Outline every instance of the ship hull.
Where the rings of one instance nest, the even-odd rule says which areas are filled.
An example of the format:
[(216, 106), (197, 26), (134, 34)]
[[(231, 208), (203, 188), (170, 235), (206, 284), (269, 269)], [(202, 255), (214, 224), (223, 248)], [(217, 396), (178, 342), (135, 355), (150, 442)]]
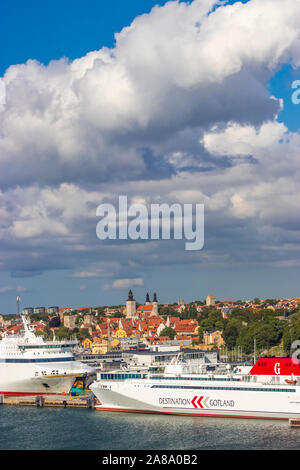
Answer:
[(265, 415), (265, 413), (253, 412), (253, 415), (250, 411), (244, 412), (235, 412), (231, 413), (221, 412), (207, 412), (181, 411), (177, 409), (166, 411), (154, 411), (140, 409), (118, 408), (109, 408), (99, 405), (95, 407), (97, 411), (108, 412), (116, 412), (141, 414), (157, 414), (172, 415), (198, 417), (228, 418), (253, 419), (265, 419), (284, 420), (288, 420), (292, 418), (300, 418), (300, 414), (291, 414), (284, 416), (280, 416), (275, 413), (273, 414)]
[[(82, 364), (76, 367), (77, 362), (73, 362), (69, 370), (61, 370), (61, 364), (53, 362), (45, 371), (44, 375), (41, 375), (41, 367), (35, 367), (32, 363), (14, 364), (0, 364), (0, 395), (12, 395), (16, 396), (29, 395), (52, 395), (69, 393), (75, 381), (76, 377), (80, 377), (83, 375)], [(58, 371), (58, 373), (53, 373), (54, 371)]]
[(188, 416), (234, 418), (263, 419), (271, 419), (286, 420), (292, 418), (300, 418), (300, 393), (296, 392), (297, 388), (281, 388), (282, 391), (268, 391), (261, 387), (262, 391), (247, 391), (247, 387), (241, 387), (237, 390), (212, 390), (200, 385), (194, 388), (190, 387), (186, 389), (182, 386), (172, 390), (172, 384), (164, 388), (152, 388), (152, 385), (143, 380), (138, 383), (111, 383), (107, 386), (102, 383), (94, 382), (90, 387), (100, 402), (96, 407), (97, 411), (138, 413), (149, 413)]

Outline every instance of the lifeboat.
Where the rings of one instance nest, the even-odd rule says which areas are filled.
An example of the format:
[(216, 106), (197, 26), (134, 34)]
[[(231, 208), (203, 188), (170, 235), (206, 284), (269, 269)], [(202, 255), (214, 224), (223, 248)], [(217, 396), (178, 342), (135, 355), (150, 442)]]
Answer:
[(285, 382), (288, 384), (294, 385), (298, 382), (296, 380), (286, 379), (285, 378)]

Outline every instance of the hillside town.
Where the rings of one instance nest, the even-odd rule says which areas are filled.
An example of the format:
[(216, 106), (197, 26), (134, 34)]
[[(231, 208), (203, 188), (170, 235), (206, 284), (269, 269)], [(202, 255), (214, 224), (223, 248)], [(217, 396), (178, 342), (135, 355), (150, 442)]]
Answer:
[[(144, 303), (140, 304), (135, 299), (131, 289), (124, 305), (90, 307), (37, 307), (23, 308), (22, 313), (29, 318), (36, 335), (42, 335), (48, 339), (55, 339), (77, 338), (81, 350), (95, 355), (106, 354), (112, 351), (146, 349), (154, 345), (177, 346), (181, 348), (200, 349), (206, 351), (210, 350), (233, 351), (237, 349), (245, 354), (252, 354), (253, 344), (255, 338), (258, 350), (265, 353), (288, 354), (292, 340), (300, 339), (300, 298), (282, 299), (254, 299), (250, 301), (215, 300), (214, 295), (207, 295), (205, 301), (184, 302), (183, 298), (172, 304), (159, 304), (157, 294), (146, 294)], [(0, 317), (0, 335), (14, 335), (20, 333), (23, 327), (20, 316), (3, 314)]]

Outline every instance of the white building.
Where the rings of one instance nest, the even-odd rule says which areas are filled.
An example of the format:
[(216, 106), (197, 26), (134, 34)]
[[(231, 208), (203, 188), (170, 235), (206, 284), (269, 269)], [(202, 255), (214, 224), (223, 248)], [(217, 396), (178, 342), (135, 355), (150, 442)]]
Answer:
[(214, 306), (215, 304), (215, 299), (213, 295), (208, 295), (206, 298), (206, 306)]
[(136, 300), (134, 299), (132, 291), (130, 289), (128, 296), (128, 298), (126, 302), (126, 316), (127, 318), (131, 318), (135, 315), (136, 311)]

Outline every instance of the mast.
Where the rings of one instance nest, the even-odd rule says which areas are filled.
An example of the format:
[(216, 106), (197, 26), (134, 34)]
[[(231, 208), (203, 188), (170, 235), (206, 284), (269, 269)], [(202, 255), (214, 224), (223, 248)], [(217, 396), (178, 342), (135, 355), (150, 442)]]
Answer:
[(20, 314), (20, 296), (18, 296), (16, 297), (17, 305), (17, 314), (20, 315), (22, 320), (24, 328), (25, 334), (25, 336), (28, 338), (29, 333), (31, 336), (34, 335), (31, 331), (30, 331), (28, 322), (26, 319), (26, 318), (25, 314), (22, 313)]

